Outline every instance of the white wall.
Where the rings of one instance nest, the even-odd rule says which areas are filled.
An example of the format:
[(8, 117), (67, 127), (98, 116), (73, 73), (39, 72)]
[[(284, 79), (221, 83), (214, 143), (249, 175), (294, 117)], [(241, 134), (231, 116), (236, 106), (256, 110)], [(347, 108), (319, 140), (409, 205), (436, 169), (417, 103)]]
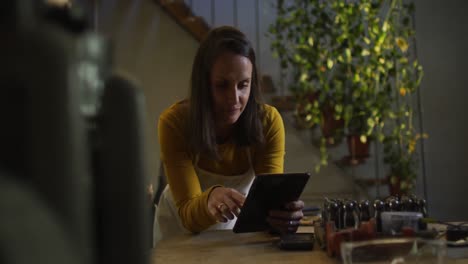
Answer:
[(196, 40), (179, 26), (161, 7), (151, 0), (102, 0), (97, 8), (97, 31), (111, 38), (114, 45), (114, 64), (116, 70), (126, 72), (137, 80), (146, 98), (148, 151), (150, 152), (148, 156), (150, 172), (153, 183), (159, 172), (159, 145), (157, 137), (157, 123), (160, 113), (173, 103), (184, 98), (188, 93), (189, 82), (192, 64), (198, 44)]
[(468, 169), (468, 120), (467, 116), (468, 82), (468, 18), (466, 14), (468, 7), (468, 1), (450, 0), (446, 1), (432, 0), (416, 0), (416, 31), (418, 56), (424, 68), (425, 74), (421, 87), (421, 96), (423, 107), (423, 125), (430, 137), (425, 143), (426, 180), (429, 208), (429, 213), (434, 217), (447, 220), (468, 220), (468, 201), (466, 197)]

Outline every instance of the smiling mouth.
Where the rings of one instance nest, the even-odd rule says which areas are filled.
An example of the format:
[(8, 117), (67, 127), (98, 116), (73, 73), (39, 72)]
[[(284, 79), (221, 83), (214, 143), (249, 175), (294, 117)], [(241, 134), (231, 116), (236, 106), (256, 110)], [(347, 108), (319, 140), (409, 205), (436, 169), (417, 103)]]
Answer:
[(234, 109), (229, 109), (224, 112), (228, 113), (234, 113), (239, 111), (241, 109), (239, 108), (232, 108)]

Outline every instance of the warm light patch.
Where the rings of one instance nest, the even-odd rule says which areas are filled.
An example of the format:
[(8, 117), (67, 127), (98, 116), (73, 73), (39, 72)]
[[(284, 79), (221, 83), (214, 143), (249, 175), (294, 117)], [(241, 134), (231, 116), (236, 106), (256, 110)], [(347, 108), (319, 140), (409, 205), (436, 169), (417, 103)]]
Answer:
[(405, 39), (404, 39), (400, 37), (396, 38), (396, 45), (404, 52), (406, 52), (408, 49), (408, 44)]
[(402, 87), (401, 87), (399, 91), (399, 92), (401, 96), (405, 96), (407, 91), (406, 92), (406, 88)]
[(71, 6), (72, 4), (70, 0), (46, 0), (46, 4), (50, 5), (59, 6)]

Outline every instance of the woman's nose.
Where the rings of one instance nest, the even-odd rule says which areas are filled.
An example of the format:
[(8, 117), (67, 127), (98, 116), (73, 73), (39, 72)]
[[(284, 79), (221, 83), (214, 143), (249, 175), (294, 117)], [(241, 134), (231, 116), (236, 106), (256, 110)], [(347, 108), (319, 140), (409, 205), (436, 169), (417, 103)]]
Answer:
[(229, 103), (237, 103), (238, 101), (238, 92), (237, 85), (234, 85), (229, 88), (231, 89), (228, 89), (227, 98)]

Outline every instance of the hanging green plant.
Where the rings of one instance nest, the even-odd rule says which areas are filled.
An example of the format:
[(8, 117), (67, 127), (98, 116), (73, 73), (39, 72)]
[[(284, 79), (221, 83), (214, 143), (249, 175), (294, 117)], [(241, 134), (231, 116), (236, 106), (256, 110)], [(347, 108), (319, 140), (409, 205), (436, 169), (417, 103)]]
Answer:
[[(363, 143), (368, 143), (371, 138), (384, 143), (394, 139), (391, 125), (402, 118), (400, 109), (406, 109), (412, 113), (412, 96), (419, 86), (422, 76), (422, 68), (410, 51), (414, 30), (411, 23), (411, 15), (414, 11), (414, 5), (405, 3), (401, 0), (386, 1), (382, 0), (345, 1), (339, 0), (295, 0), (289, 1), (277, 0), (278, 17), (270, 27), (269, 32), (272, 39), (272, 51), (279, 59), (283, 76), (287, 71), (294, 72), (291, 90), (297, 100), (296, 117), (303, 119), (311, 125), (320, 126), (322, 133), (320, 148), (321, 158), (315, 169), (328, 164), (328, 156), (327, 148), (330, 136), (327, 127), (333, 120), (344, 125), (331, 134), (336, 138), (345, 135), (355, 136)], [(302, 100), (311, 94), (317, 95), (315, 101)], [(414, 131), (405, 131), (413, 136)]]

